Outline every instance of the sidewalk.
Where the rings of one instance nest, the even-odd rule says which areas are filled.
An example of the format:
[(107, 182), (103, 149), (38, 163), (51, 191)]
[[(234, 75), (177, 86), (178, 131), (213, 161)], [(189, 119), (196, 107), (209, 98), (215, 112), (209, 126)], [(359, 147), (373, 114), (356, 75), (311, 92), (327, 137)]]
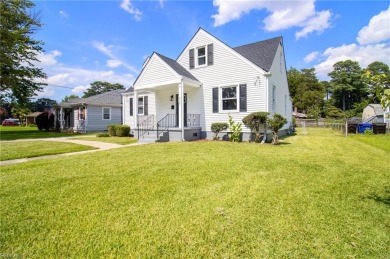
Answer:
[(125, 145), (121, 145), (112, 143), (108, 143), (96, 141), (92, 141), (82, 140), (70, 139), (73, 137), (61, 137), (59, 138), (33, 139), (11, 140), (6, 142), (13, 142), (36, 141), (44, 141), (61, 142), (72, 143), (94, 147), (97, 149), (91, 150), (83, 151), (60, 154), (48, 155), (36, 157), (16, 159), (12, 160), (0, 161), (0, 166), (4, 165), (8, 165), (26, 162), (37, 160), (55, 158), (60, 157), (64, 157), (78, 154), (82, 154), (101, 151), (131, 146), (135, 146), (148, 144), (152, 143), (140, 140), (135, 143)]

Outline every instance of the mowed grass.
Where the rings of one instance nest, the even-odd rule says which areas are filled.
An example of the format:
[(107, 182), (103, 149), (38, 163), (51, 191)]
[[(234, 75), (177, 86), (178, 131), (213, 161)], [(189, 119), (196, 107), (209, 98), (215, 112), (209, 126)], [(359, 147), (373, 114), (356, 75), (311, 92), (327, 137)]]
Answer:
[(17, 126), (13, 127), (9, 126), (0, 126), (0, 140), (9, 140), (26, 139), (47, 138), (66, 137), (80, 135), (79, 133), (66, 133), (52, 132), (40, 131), (35, 127), (23, 127)]
[(165, 143), (129, 147), (57, 159), (43, 160), (1, 167), (0, 180), (0, 249), (1, 253), (17, 257), (70, 257), (89, 258), (93, 257), (144, 258), (286, 258), (389, 258), (390, 244), (390, 185), (389, 152), (380, 147), (381, 139), (375, 144), (365, 143), (349, 137), (342, 137), (327, 129), (309, 129), (309, 135), (297, 135), (285, 139), (277, 146), (250, 143), (206, 142)]
[(47, 155), (61, 154), (66, 153), (83, 151), (95, 149), (94, 147), (87, 146), (70, 143), (58, 142), (54, 142), (36, 141), (14, 142), (6, 142), (2, 141), (0, 144), (0, 161), (15, 159), (35, 157)]
[(83, 140), (92, 141), (96, 141), (108, 143), (112, 143), (122, 145), (132, 144), (137, 142), (138, 140), (139, 139), (128, 137), (105, 137), (87, 136), (82, 136), (78, 137), (75, 137), (71, 139)]

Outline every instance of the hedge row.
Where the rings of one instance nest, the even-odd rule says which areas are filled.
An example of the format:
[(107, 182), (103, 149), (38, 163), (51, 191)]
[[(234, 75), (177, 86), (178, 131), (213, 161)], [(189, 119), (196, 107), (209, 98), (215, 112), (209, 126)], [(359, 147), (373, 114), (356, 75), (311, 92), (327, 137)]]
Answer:
[(116, 125), (109, 125), (107, 126), (108, 132), (109, 135), (112, 136), (124, 137), (128, 137), (130, 133), (130, 126), (126, 125), (123, 125), (120, 124)]

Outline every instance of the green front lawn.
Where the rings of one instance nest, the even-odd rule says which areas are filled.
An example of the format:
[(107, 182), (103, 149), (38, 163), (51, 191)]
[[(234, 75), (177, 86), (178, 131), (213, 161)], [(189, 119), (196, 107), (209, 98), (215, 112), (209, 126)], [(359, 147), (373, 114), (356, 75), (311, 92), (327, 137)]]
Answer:
[(218, 141), (207, 141), (142, 145), (57, 159), (42, 160), (21, 164), (0, 167), (0, 253), (15, 257), (94, 258), (98, 257), (139, 258), (289, 258), (385, 258), (389, 257), (390, 237), (390, 184), (389, 155), (381, 137), (366, 143), (350, 137), (343, 137), (327, 129), (309, 129), (309, 134), (292, 136), (285, 139), (277, 146), (248, 143), (233, 143)]
[(0, 161), (15, 159), (35, 157), (47, 155), (60, 154), (74, 152), (89, 150), (96, 149), (89, 146), (80, 145), (71, 143), (58, 142), (32, 141), (27, 141), (25, 142), (0, 142)]
[(94, 141), (104, 142), (108, 143), (112, 143), (116, 144), (125, 145), (135, 143), (139, 140), (135, 138), (125, 137), (104, 137), (86, 136), (81, 136), (72, 138), (73, 139), (81, 140)]
[(45, 138), (66, 137), (80, 135), (79, 133), (64, 133), (52, 132), (40, 131), (35, 127), (27, 127), (13, 126), (15, 127), (7, 126), (0, 126), (0, 140), (7, 140), (28, 139)]

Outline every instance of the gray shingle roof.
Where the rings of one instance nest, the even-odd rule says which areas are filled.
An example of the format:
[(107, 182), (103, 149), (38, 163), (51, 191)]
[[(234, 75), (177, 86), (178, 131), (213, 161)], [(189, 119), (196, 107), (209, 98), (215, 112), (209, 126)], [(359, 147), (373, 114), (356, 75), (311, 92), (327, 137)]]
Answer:
[(275, 57), (278, 46), (282, 40), (282, 36), (274, 38), (237, 47), (232, 49), (237, 52), (253, 63), (257, 66), (268, 72), (270, 71), (273, 61)]
[(369, 106), (370, 106), (374, 109), (375, 115), (384, 115), (384, 111), (381, 105), (379, 104), (369, 104)]
[(59, 106), (63, 106), (79, 104), (85, 103), (84, 104), (105, 105), (121, 105), (122, 103), (122, 95), (120, 95), (126, 91), (124, 90), (115, 90), (111, 91), (96, 95), (85, 98), (82, 98), (72, 99), (67, 102), (62, 102), (57, 105)]
[(156, 53), (163, 61), (171, 67), (174, 71), (180, 75), (196, 81), (199, 81), (188, 71), (176, 61), (160, 54), (158, 53)]

